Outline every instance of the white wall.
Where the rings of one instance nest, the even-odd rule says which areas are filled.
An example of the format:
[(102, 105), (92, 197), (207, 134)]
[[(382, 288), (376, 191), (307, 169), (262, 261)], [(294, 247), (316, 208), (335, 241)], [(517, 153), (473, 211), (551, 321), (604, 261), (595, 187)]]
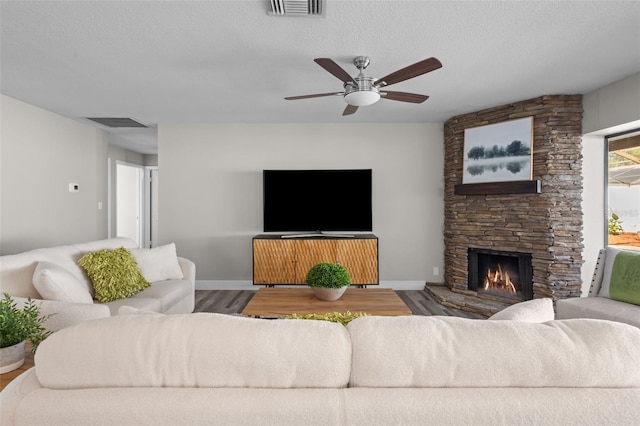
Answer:
[(640, 127), (640, 72), (585, 95), (583, 101), (584, 112), (583, 125), (583, 193), (584, 246), (583, 257), (585, 261), (582, 268), (583, 295), (587, 294), (589, 288), (599, 248), (605, 247), (605, 228), (606, 208), (605, 203), (606, 145), (604, 136)]
[[(106, 160), (108, 145), (106, 133), (96, 128), (50, 112), (0, 94), (1, 98), (0, 118), (2, 123), (0, 140), (0, 254), (11, 254), (36, 248), (106, 238), (107, 164)], [(80, 192), (69, 193), (68, 183), (79, 183)], [(103, 209), (98, 211), (98, 202), (103, 202)]]
[(145, 165), (145, 160), (144, 162), (145, 155), (135, 152), (110, 144), (108, 148), (108, 157), (115, 161), (116, 160), (134, 164), (139, 165)]
[(605, 175), (606, 171), (605, 163), (606, 145), (602, 136), (585, 135), (582, 142), (583, 146), (583, 198), (582, 202), (583, 218), (583, 230), (584, 242), (583, 257), (584, 261), (581, 274), (583, 295), (587, 295), (595, 266), (598, 251), (606, 245), (605, 238), (605, 231), (606, 209), (604, 204), (606, 187)]
[(252, 258), (251, 237), (262, 232), (262, 169), (373, 168), (373, 231), (379, 238), (380, 279), (384, 281), (442, 281), (441, 276), (434, 277), (432, 273), (436, 265), (442, 272), (443, 254), (443, 138), (442, 124), (234, 124), (212, 125), (161, 125), (158, 131), (159, 168), (162, 172), (162, 184), (159, 189), (159, 236), (161, 245), (175, 241), (179, 254), (196, 262), (197, 280), (248, 281), (252, 280)]
[(608, 134), (625, 130), (624, 126), (635, 121), (639, 121), (636, 125), (640, 127), (640, 72), (584, 95), (583, 133), (588, 134), (594, 133), (601, 134)]

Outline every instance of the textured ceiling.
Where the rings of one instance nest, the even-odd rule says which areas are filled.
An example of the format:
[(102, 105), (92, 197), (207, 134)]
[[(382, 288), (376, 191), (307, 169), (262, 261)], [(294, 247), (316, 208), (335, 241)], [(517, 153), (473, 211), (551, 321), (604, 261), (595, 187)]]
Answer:
[[(0, 90), (4, 94), (77, 120), (83, 117), (129, 117), (154, 127), (159, 123), (405, 123), (443, 122), (452, 116), (546, 94), (583, 94), (640, 71), (640, 1), (327, 1), (325, 18), (275, 17), (267, 14), (269, 1), (7, 1), (0, 2), (1, 44)], [(438, 57), (444, 68), (393, 86), (389, 89), (427, 94), (431, 98), (421, 105), (382, 100), (347, 117), (340, 116), (346, 104), (339, 96), (285, 102), (285, 96), (342, 91), (342, 83), (312, 61), (317, 57), (330, 57), (353, 75), (358, 74), (350, 61), (359, 54), (372, 57), (366, 74), (377, 78), (430, 56)], [(145, 153), (155, 152), (155, 128), (111, 131), (115, 143)]]

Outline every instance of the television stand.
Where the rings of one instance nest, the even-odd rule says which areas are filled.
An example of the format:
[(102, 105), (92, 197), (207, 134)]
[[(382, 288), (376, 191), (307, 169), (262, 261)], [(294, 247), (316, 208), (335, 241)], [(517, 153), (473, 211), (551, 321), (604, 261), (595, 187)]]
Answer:
[(295, 234), (284, 234), (279, 237), (284, 239), (299, 238), (314, 238), (318, 237), (335, 238), (355, 238), (355, 235), (351, 234), (347, 234), (327, 233), (322, 231), (318, 231), (313, 233)]
[(305, 285), (307, 272), (317, 263), (337, 263), (345, 267), (351, 275), (351, 286), (379, 285), (378, 252), (378, 238), (372, 234), (345, 235), (341, 234), (308, 233), (293, 235), (269, 234), (258, 235), (253, 238), (253, 284), (266, 286), (277, 285)]

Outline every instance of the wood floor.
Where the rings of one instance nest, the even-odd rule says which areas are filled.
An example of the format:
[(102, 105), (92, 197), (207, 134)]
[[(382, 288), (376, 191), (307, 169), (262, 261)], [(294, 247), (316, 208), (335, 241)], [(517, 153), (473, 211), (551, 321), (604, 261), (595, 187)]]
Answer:
[[(196, 290), (195, 295), (195, 312), (208, 312), (230, 314), (237, 314), (241, 312), (257, 291), (253, 290)], [(481, 315), (446, 307), (440, 304), (435, 300), (426, 292), (422, 290), (397, 290), (396, 292), (399, 296), (411, 310), (414, 315), (423, 315), (427, 316), (434, 315), (454, 316), (468, 318), (485, 318)]]

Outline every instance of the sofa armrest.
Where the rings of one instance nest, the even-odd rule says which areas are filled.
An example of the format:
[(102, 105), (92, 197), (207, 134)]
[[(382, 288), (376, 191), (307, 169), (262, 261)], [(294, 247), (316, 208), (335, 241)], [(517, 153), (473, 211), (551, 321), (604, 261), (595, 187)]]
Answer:
[[(47, 330), (54, 331), (88, 320), (109, 317), (111, 316), (108, 306), (101, 304), (75, 303), (36, 299), (32, 299), (40, 308), (41, 315), (46, 315), (53, 314), (50, 318), (45, 321), (44, 325)], [(27, 302), (27, 298), (13, 297), (18, 307), (22, 307)]]
[(184, 280), (188, 280), (190, 283), (195, 284), (195, 278), (196, 270), (194, 262), (186, 258), (178, 257), (178, 262), (183, 272)]
[(606, 255), (606, 249), (601, 249), (598, 254), (594, 271), (589, 291), (587, 296), (597, 296), (600, 290), (603, 281)]

